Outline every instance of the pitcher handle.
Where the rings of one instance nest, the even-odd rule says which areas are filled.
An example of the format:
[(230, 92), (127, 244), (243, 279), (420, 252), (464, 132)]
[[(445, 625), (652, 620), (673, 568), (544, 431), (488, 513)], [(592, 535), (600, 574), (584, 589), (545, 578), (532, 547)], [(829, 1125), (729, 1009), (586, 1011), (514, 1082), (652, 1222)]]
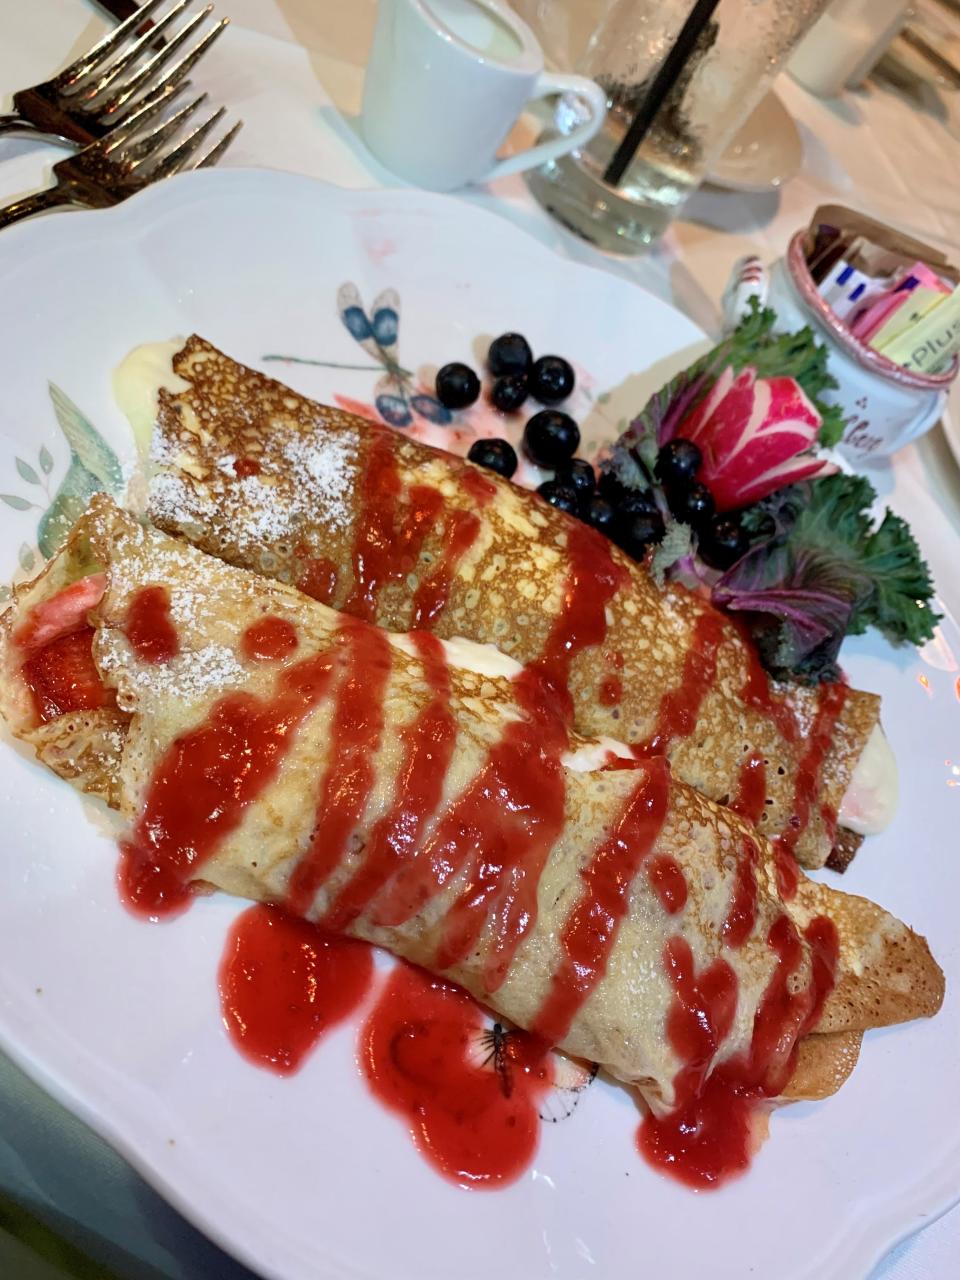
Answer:
[(571, 133), (543, 142), (496, 162), (488, 172), (477, 181), (483, 183), (544, 164), (590, 141), (602, 127), (606, 114), (606, 94), (594, 81), (579, 75), (543, 72), (536, 81), (531, 101), (559, 94), (572, 93), (585, 100), (590, 110), (590, 118), (574, 128)]

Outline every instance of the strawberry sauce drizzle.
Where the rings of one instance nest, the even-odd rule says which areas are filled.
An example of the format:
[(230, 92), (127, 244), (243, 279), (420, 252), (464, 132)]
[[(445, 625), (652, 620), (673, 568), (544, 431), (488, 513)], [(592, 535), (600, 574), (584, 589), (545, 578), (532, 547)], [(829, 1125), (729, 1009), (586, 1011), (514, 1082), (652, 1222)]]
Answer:
[(737, 1000), (737, 978), (725, 960), (717, 958), (698, 977), (689, 946), (683, 939), (673, 938), (665, 948), (664, 964), (676, 992), (667, 1020), (667, 1038), (683, 1065), (674, 1080), (675, 1104), (664, 1116), (646, 1115), (638, 1134), (638, 1148), (649, 1162), (689, 1186), (700, 1189), (717, 1186), (748, 1168), (752, 1152), (755, 1116), (766, 1102), (781, 1093), (793, 1073), (800, 1039), (817, 1024), (824, 1001), (834, 985), (839, 949), (835, 926), (826, 917), (815, 917), (803, 935), (810, 949), (810, 979), (798, 988), (795, 977), (804, 959), (804, 948), (795, 924), (782, 912), (768, 931), (767, 944), (775, 958), (775, 968), (756, 1012), (750, 1050), (712, 1066), (718, 1050), (732, 1026)]
[(417, 629), (430, 627), (446, 606), (452, 582), (461, 561), (478, 536), (481, 526), (480, 520), (472, 513), (456, 509), (448, 517), (443, 537), (444, 554), (434, 571), (420, 582), (414, 595), (412, 626)]
[(481, 509), (489, 505), (496, 495), (496, 484), (478, 468), (473, 466), (464, 466), (459, 474), (459, 481), (461, 486)]
[(434, 960), (438, 968), (454, 967), (476, 947), (487, 925), (491, 932), (483, 978), (484, 989), (492, 993), (503, 983), (517, 947), (536, 921), (536, 897), (541, 871), (564, 826), (565, 782), (560, 756), (567, 743), (572, 704), (567, 686), (571, 662), (582, 649), (602, 642), (606, 633), (606, 606), (626, 576), (611, 558), (607, 542), (592, 530), (572, 523), (568, 532), (569, 574), (562, 612), (552, 627), (542, 656), (513, 683), (515, 693), (524, 715), (509, 723), (473, 782), (448, 808), (416, 858), (400, 868), (375, 905), (373, 918), (381, 926), (397, 926), (412, 917), (459, 875), (466, 885), (448, 912)]
[(754, 825), (758, 823), (764, 811), (766, 798), (766, 762), (760, 753), (752, 752), (747, 758), (741, 768), (737, 791), (729, 804), (729, 808)]
[(366, 943), (331, 937), (309, 922), (289, 915), (277, 907), (257, 904), (241, 914), (230, 929), (219, 973), (219, 988), (223, 1021), (234, 1047), (253, 1064), (287, 1076), (296, 1072), (326, 1032), (352, 1014), (365, 998), (373, 977), (372, 950)]
[(418, 856), (425, 828), (439, 806), (456, 738), (456, 725), (450, 709), (450, 676), (441, 641), (426, 632), (416, 632), (411, 635), (432, 696), (414, 720), (399, 732), (404, 752), (398, 775), (392, 806), (374, 825), (360, 865), (341, 888), (323, 918), (324, 927), (336, 933), (345, 930), (361, 915), (395, 874)]
[(396, 457), (396, 436), (385, 429), (377, 434), (370, 448), (360, 486), (360, 510), (357, 522), (357, 534), (352, 555), (354, 585), (343, 611), (372, 622), (376, 615), (378, 593), (387, 584), (400, 582), (415, 568), (422, 545), (435, 526), (443, 505), (443, 497), (439, 489), (423, 485), (412, 485), (404, 492)]
[(351, 619), (344, 619), (337, 637), (344, 667), (330, 730), (330, 744), (326, 768), (319, 785), (316, 823), (308, 847), (291, 874), (285, 906), (295, 914), (307, 915), (320, 888), (340, 864), (360, 823), (375, 780), (374, 757), (380, 744), (384, 722), (384, 697), (391, 666), (390, 647), (383, 631)]
[[(806, 747), (799, 763), (795, 781), (791, 815), (785, 831), (773, 840), (778, 859), (778, 876), (787, 856), (794, 858), (797, 844), (809, 825), (814, 803), (820, 788), (822, 768), (832, 743), (833, 734), (847, 699), (848, 686), (840, 682), (820, 686), (816, 714), (806, 736)], [(834, 820), (827, 826), (832, 842)]]
[[(428, 485), (410, 485), (404, 490), (397, 462), (393, 432), (382, 432), (373, 442), (361, 487), (361, 511), (353, 553), (354, 587), (342, 609), (372, 622), (376, 618), (378, 593), (386, 584), (398, 583), (418, 568), (419, 555), (428, 536), (438, 530), (444, 499), (440, 490)], [(481, 521), (474, 512), (456, 508), (448, 514), (439, 533), (442, 550), (431, 572), (424, 573), (413, 597), (412, 628), (431, 627), (447, 605), (450, 589), (460, 563), (480, 533)], [(463, 468), (459, 483), (480, 509), (489, 504), (497, 493), (494, 483), (474, 467)]]
[(741, 948), (752, 932), (756, 923), (758, 904), (758, 888), (756, 876), (760, 863), (760, 850), (757, 841), (744, 833), (741, 837), (741, 852), (737, 867), (730, 904), (722, 928), (722, 935), (726, 944), (733, 949)]
[(782, 697), (774, 693), (770, 679), (763, 667), (756, 646), (746, 625), (739, 622), (737, 626), (743, 641), (742, 647), (747, 669), (745, 681), (740, 695), (743, 702), (773, 722), (786, 743), (795, 743), (799, 737), (799, 727), (793, 711)]
[(296, 548), (296, 554), (302, 556), (303, 562), (296, 584), (300, 590), (318, 602), (329, 605), (334, 597), (338, 580), (338, 570), (331, 560), (323, 557), (311, 557), (305, 548)]
[(719, 613), (707, 608), (697, 619), (690, 645), (685, 655), (679, 685), (668, 691), (661, 698), (655, 731), (646, 741), (634, 745), (634, 754), (641, 758), (667, 754), (674, 740), (687, 737), (694, 731), (702, 704), (715, 682), (719, 649), (725, 638), (724, 622)]
[(606, 608), (628, 580), (628, 573), (612, 558), (609, 541), (595, 530), (571, 518), (567, 523), (567, 543), (568, 571), (561, 611), (553, 623), (541, 656), (527, 667), (527, 678), (541, 687), (534, 697), (550, 699), (568, 726), (573, 722), (573, 701), (568, 687), (573, 662), (584, 650), (602, 645), (607, 635)]
[(160, 664), (168, 662), (178, 654), (180, 650), (178, 634), (170, 613), (170, 594), (166, 587), (159, 585), (143, 587), (135, 593), (130, 602), (123, 628), (129, 642), (138, 659), (149, 664)]
[(617, 706), (622, 700), (623, 694), (623, 687), (622, 680), (616, 676), (607, 676), (602, 680), (599, 688), (598, 699), (600, 705), (607, 707)]
[(326, 693), (335, 664), (335, 654), (318, 654), (280, 672), (274, 696), (265, 700), (243, 692), (226, 694), (214, 705), (205, 722), (174, 740), (160, 759), (147, 790), (144, 807), (129, 837), (122, 842), (119, 881), (122, 897), (133, 913), (146, 917), (170, 916), (185, 908), (190, 901), (189, 881), (196, 877), (224, 839), (237, 829), (248, 807), (276, 776), (296, 730)]
[(381, 897), (372, 914), (377, 925), (396, 926), (411, 918), (459, 875), (464, 875), (465, 887), (448, 911), (434, 960), (438, 968), (453, 967), (474, 949), (488, 921), (493, 926), (483, 976), (486, 991), (495, 991), (504, 980), (518, 945), (536, 921), (536, 893), (542, 869), (564, 826), (565, 780), (560, 758), (567, 741), (565, 726), (537, 696), (540, 686), (521, 675), (514, 685), (527, 714), (508, 723), (500, 740), (490, 748), (485, 763), (468, 787), (449, 805), (414, 860), (405, 863)]
[(512, 1182), (529, 1166), (539, 1141), (539, 1104), (552, 1082), (552, 1064), (542, 1043), (522, 1032), (510, 1032), (499, 1052), (477, 1053), (482, 1044), (484, 1018), (476, 1002), (461, 989), (403, 963), (395, 968), (362, 1032), (360, 1054), (362, 1068), (374, 1095), (405, 1121), (421, 1154), (441, 1175), (462, 1186), (494, 1189)]
[(838, 813), (837, 808), (826, 803), (822, 803), (820, 807), (820, 815), (823, 823), (825, 834), (829, 842), (831, 849), (835, 843), (838, 823)]
[(246, 659), (257, 662), (269, 662), (278, 661), (288, 657), (295, 651), (299, 643), (296, 629), (292, 623), (285, 619), (269, 614), (247, 627), (241, 638), (241, 652)]
[(799, 866), (794, 855), (788, 846), (779, 837), (775, 837), (770, 841), (774, 857), (774, 866), (778, 896), (787, 903), (795, 897), (799, 884)]
[[(532, 1026), (535, 1033), (553, 1044), (563, 1040), (579, 1010), (605, 974), (621, 922), (627, 913), (632, 882), (653, 848), (665, 818), (669, 797), (669, 770), (664, 760), (650, 761), (627, 800), (614, 829), (597, 848), (579, 874), (584, 888), (562, 930), (561, 941), (564, 957)], [(671, 887), (657, 891), (668, 911), (678, 909), (672, 905), (677, 891), (675, 877), (666, 876), (663, 883)], [(670, 860), (683, 886), (682, 898), (686, 899), (686, 886), (679, 868)]]
[(667, 855), (658, 855), (649, 862), (647, 872), (649, 882), (664, 909), (668, 915), (674, 915), (682, 911), (686, 904), (688, 893), (687, 884), (682, 869), (676, 861)]
[[(667, 945), (663, 961), (676, 991), (667, 1022), (668, 1040), (683, 1064), (674, 1081), (675, 1105), (664, 1115), (648, 1114), (638, 1132), (638, 1147), (648, 1161), (693, 1188), (714, 1187), (746, 1170), (751, 1160), (757, 1112), (782, 1091), (792, 1075), (801, 1038), (816, 1026), (824, 1002), (834, 985), (839, 948), (835, 925), (825, 917), (815, 917), (804, 933), (810, 956), (810, 979), (798, 988), (796, 978), (806, 952), (794, 922), (781, 912), (767, 934), (767, 944), (775, 957), (775, 968), (756, 1012), (750, 1050), (714, 1066), (717, 1053), (732, 1024), (737, 998), (736, 976), (721, 956), (698, 977), (688, 943), (676, 936)], [(795, 844), (808, 824), (823, 765), (846, 695), (846, 685), (824, 688), (798, 769), (792, 817), (787, 832), (772, 842), (778, 892), (783, 902), (795, 897), (799, 884), (799, 870), (794, 855)], [(743, 946), (757, 925), (760, 852), (757, 842), (745, 833), (722, 937), (732, 950)], [(770, 716), (788, 742), (798, 739), (797, 725), (789, 709), (772, 695), (766, 676), (754, 654), (743, 701)], [(765, 761), (754, 752), (742, 767), (738, 792), (731, 807), (755, 823), (761, 815), (766, 797)]]

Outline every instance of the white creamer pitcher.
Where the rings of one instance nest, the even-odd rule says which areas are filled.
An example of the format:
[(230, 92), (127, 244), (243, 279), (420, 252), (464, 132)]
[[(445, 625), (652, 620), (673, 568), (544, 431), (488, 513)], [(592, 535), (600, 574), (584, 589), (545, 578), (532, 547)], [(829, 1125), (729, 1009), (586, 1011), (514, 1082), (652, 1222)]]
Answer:
[[(607, 99), (601, 87), (583, 76), (545, 72), (542, 51), (530, 28), (500, 0), (380, 0), (378, 20), (365, 78), (361, 123), (364, 141), (383, 164), (408, 181), (433, 190), (450, 190), (472, 182), (482, 183), (544, 163), (586, 143), (602, 127)], [(571, 92), (585, 101), (588, 118), (569, 134), (529, 148), (505, 159), (496, 160), (496, 153), (528, 101)]]

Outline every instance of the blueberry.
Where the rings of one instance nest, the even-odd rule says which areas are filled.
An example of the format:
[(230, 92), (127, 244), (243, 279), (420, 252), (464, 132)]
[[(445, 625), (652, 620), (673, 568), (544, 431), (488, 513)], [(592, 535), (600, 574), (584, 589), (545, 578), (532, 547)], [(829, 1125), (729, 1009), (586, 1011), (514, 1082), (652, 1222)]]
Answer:
[(681, 484), (693, 480), (702, 463), (701, 451), (695, 443), (683, 438), (676, 438), (663, 446), (659, 452), (656, 465), (656, 474), (664, 485)]
[(555, 480), (545, 482), (538, 487), (537, 492), (551, 505), (572, 515), (579, 515), (579, 504), (575, 490)]
[(554, 478), (561, 483), (575, 490), (582, 505), (593, 492), (595, 487), (595, 477), (594, 470), (591, 464), (582, 459), (574, 458), (569, 463), (558, 468)]
[(530, 460), (540, 467), (557, 469), (572, 458), (580, 444), (579, 428), (570, 416), (562, 412), (553, 410), (543, 410), (531, 417), (525, 427), (523, 437), (523, 448)]
[(586, 502), (581, 504), (581, 514), (583, 519), (595, 528), (612, 538), (619, 519), (616, 508), (605, 498), (596, 493), (588, 498)]
[(721, 515), (713, 518), (705, 528), (699, 540), (698, 553), (705, 562), (714, 568), (724, 570), (730, 567), (745, 554), (749, 547), (749, 539), (739, 520), (735, 516)]
[(654, 513), (640, 513), (618, 523), (615, 540), (622, 550), (636, 560), (642, 559), (648, 547), (662, 540), (665, 530), (664, 522), (660, 512)]
[(633, 489), (626, 486), (612, 473), (603, 471), (598, 482), (598, 492), (624, 516), (643, 513), (653, 514), (659, 511), (652, 492), (648, 489)]
[(695, 481), (691, 484), (672, 486), (666, 490), (668, 503), (672, 512), (678, 520), (698, 528), (705, 526), (713, 517), (715, 510), (714, 499), (708, 488), (702, 483)]
[(489, 349), (487, 361), (490, 372), (496, 377), (511, 374), (527, 375), (533, 362), (532, 351), (526, 339), (518, 333), (506, 333), (495, 339)]
[(477, 465), (491, 470), (508, 479), (515, 473), (518, 463), (517, 455), (512, 445), (504, 439), (493, 438), (474, 441), (467, 455), (468, 459)]
[(503, 412), (513, 412), (520, 408), (528, 396), (528, 384), (526, 376), (522, 374), (505, 374), (496, 379), (490, 393), (490, 398), (495, 407)]
[(597, 482), (597, 491), (614, 504), (626, 490), (618, 478), (613, 472), (601, 469)]
[(659, 514), (659, 509), (651, 489), (642, 490), (627, 490), (622, 499), (617, 505), (620, 513), (623, 517), (644, 514), (655, 515)]
[(463, 408), (475, 402), (480, 394), (480, 382), (475, 372), (464, 363), (453, 362), (445, 365), (439, 369), (436, 378), (436, 394), (441, 403), (450, 410)]
[(530, 377), (530, 391), (542, 404), (555, 404), (569, 396), (574, 386), (574, 373), (570, 363), (561, 357), (550, 355), (546, 355), (539, 358), (534, 362)]

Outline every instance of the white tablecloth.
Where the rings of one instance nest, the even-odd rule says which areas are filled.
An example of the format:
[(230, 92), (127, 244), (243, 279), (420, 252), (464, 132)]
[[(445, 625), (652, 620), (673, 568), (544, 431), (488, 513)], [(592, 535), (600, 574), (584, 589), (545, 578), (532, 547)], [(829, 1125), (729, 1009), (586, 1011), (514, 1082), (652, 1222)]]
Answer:
[[(638, 260), (606, 258), (553, 223), (532, 201), (519, 177), (462, 196), (512, 220), (560, 252), (631, 278), (680, 307), (707, 330), (717, 330), (719, 295), (735, 257), (751, 251), (771, 261), (820, 202), (836, 201), (861, 208), (960, 254), (960, 100), (926, 95), (925, 110), (911, 109), (899, 96), (874, 85), (834, 103), (820, 102), (783, 76), (776, 89), (800, 125), (804, 143), (804, 171), (780, 192), (747, 196), (703, 190), (657, 249)], [(375, 15), (373, 0), (223, 0), (234, 24), (192, 79), (247, 122), (227, 162), (290, 169), (352, 188), (397, 184), (366, 152), (355, 133), (365, 59)], [(89, 1131), (41, 1093), (0, 1055), (0, 1190), (14, 1195), (99, 1259), (126, 1275), (182, 1279), (249, 1280), (250, 1274), (194, 1231)], [(106, 22), (85, 0), (0, 0), (0, 85), (8, 89), (34, 83), (92, 43)], [(954, 1212), (891, 1252), (870, 1280), (944, 1280), (959, 1273), (960, 1212)], [(960, 472), (938, 430), (925, 439), (904, 464), (919, 474), (960, 529)], [(44, 184), (57, 152), (29, 141), (0, 139), (0, 203)], [(925, 548), (941, 582), (955, 579), (955, 565), (938, 565), (936, 548)], [(0, 1276), (19, 1280), (22, 1273), (0, 1255)]]

